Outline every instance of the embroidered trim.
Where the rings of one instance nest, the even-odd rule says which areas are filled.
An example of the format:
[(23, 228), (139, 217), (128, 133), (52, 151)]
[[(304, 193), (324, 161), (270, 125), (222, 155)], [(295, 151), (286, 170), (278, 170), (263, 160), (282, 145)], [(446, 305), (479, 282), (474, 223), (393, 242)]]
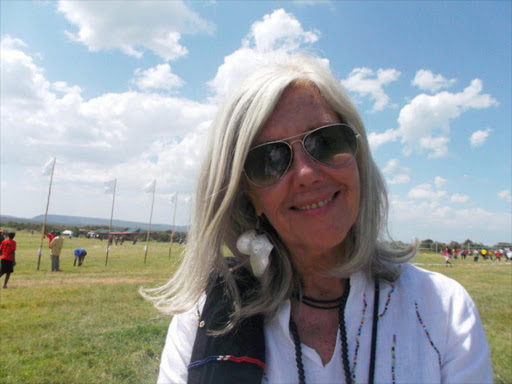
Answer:
[(363, 305), (362, 316), (356, 337), (356, 345), (354, 355), (352, 371), (352, 379), (355, 383), (356, 379), (356, 371), (358, 355), (358, 351), (360, 346), (360, 337), (362, 332), (362, 328), (365, 322), (366, 316), (367, 303), (366, 299), (366, 295), (367, 294), (363, 293)]
[(396, 334), (393, 334), (393, 339), (391, 351), (392, 358), (391, 371), (392, 383), (395, 384), (395, 375), (396, 357), (396, 353), (395, 355), (396, 347)]
[(381, 318), (384, 316), (388, 309), (390, 302), (392, 293), (394, 292), (395, 288), (396, 287), (392, 284), (391, 283), (391, 288), (387, 296), (387, 300), (385, 304), (384, 309), (382, 313), (377, 316), (380, 318)]
[(265, 371), (266, 367), (265, 363), (257, 359), (245, 356), (238, 357), (231, 355), (213, 355), (204, 359), (193, 362), (188, 365), (188, 369), (196, 367), (207, 363), (213, 361), (231, 361), (237, 363), (249, 363), (254, 364), (258, 366)]
[(420, 323), (423, 328), (428, 339), (431, 345), (436, 352), (438, 356), (439, 367), (441, 368), (442, 365), (441, 360), (441, 355), (439, 351), (433, 342), (424, 322), (422, 320), (418, 307), (418, 302), (414, 301), (416, 312), (417, 317)]

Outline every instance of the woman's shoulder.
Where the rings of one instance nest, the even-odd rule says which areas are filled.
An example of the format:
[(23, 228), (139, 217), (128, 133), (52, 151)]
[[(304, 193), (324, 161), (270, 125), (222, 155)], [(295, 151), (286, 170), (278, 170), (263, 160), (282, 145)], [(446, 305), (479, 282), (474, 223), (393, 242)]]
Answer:
[(449, 304), (457, 297), (457, 300), (466, 299), (462, 301), (472, 302), (465, 288), (458, 282), (451, 278), (440, 273), (426, 270), (408, 263), (401, 266), (402, 272), (399, 278), (395, 283), (400, 289), (414, 300), (429, 301), (433, 303)]

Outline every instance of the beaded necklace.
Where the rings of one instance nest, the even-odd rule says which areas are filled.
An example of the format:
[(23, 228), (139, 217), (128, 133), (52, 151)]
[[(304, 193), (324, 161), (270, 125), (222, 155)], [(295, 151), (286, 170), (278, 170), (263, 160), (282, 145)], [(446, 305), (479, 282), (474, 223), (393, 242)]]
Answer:
[[(348, 356), (348, 346), (344, 312), (349, 294), (350, 290), (350, 280), (347, 280), (346, 288), (342, 296), (338, 298), (330, 300), (320, 300), (305, 296), (298, 297), (296, 294), (294, 297), (306, 305), (319, 309), (329, 310), (330, 309), (339, 308), (339, 326), (342, 351), (342, 358), (346, 384), (352, 384), (352, 378)], [(379, 284), (377, 279), (375, 283), (374, 300), (374, 305), (372, 331), (372, 337), (370, 357), (369, 376), (369, 383), (373, 384), (374, 380), (375, 370), (377, 331), (379, 300)], [(302, 359), (302, 354), (300, 337), (298, 333), (297, 327), (290, 314), (290, 329), (292, 334), (295, 347), (296, 361), (299, 379), (299, 384), (305, 384), (305, 374)], [(333, 306), (334, 302), (337, 306)]]

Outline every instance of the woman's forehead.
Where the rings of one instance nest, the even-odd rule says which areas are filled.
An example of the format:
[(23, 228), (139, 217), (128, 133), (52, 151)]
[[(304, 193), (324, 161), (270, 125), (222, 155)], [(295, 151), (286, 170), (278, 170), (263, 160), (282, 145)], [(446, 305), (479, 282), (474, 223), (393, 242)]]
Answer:
[(306, 132), (321, 126), (340, 122), (338, 115), (328, 104), (314, 87), (301, 85), (288, 88), (283, 94), (271, 115), (257, 134), (253, 145), (258, 145), (265, 142), (278, 140)]

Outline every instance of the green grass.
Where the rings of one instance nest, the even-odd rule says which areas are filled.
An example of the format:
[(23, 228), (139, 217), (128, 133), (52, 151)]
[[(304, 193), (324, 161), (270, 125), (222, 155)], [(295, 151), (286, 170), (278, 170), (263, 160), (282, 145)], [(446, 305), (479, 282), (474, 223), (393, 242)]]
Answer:
[[(111, 246), (108, 266), (104, 267), (106, 242), (92, 239), (66, 239), (61, 256), (61, 268), (63, 272), (51, 274), (49, 253), (45, 239), (40, 271), (36, 270), (39, 235), (19, 232), (15, 239), (18, 245), (17, 264), (9, 282), (9, 288), (0, 291), (0, 327), (3, 336), (0, 345), (0, 383), (99, 383), (154, 383), (157, 377), (159, 360), (170, 318), (161, 315), (136, 292), (139, 286), (154, 286), (165, 282), (175, 269), (181, 249), (178, 245), (173, 245), (173, 258), (169, 262), (168, 255), (169, 245), (164, 243), (150, 243), (147, 262), (144, 266), (144, 243), (133, 244), (126, 242), (121, 246)], [(77, 247), (85, 247), (88, 251), (83, 267), (73, 267), (74, 256), (71, 251)]]
[[(156, 286), (166, 281), (176, 269), (181, 251), (180, 246), (174, 245), (171, 262), (168, 258), (169, 244), (150, 242), (147, 261), (144, 265), (144, 243), (132, 244), (126, 241), (123, 246), (111, 246), (108, 266), (105, 267), (105, 241), (78, 238), (66, 239), (61, 257), (62, 273), (51, 273), (48, 246), (45, 239), (40, 271), (36, 270), (40, 235), (20, 231), (15, 238), (18, 244), (17, 265), (9, 283), (9, 289), (0, 290), (0, 327), (2, 338), (0, 344), (0, 383), (154, 383), (157, 379), (159, 360), (170, 318), (160, 314), (136, 292), (140, 286)], [(446, 274), (463, 284), (472, 296), (479, 310), (490, 343), (495, 382), (500, 383), (509, 382), (512, 375), (512, 265), (489, 261), (453, 260), (454, 268), (445, 268), (442, 255), (422, 254), (415, 260), (421, 267)], [(83, 246), (89, 252), (82, 267), (74, 267), (72, 249)]]

